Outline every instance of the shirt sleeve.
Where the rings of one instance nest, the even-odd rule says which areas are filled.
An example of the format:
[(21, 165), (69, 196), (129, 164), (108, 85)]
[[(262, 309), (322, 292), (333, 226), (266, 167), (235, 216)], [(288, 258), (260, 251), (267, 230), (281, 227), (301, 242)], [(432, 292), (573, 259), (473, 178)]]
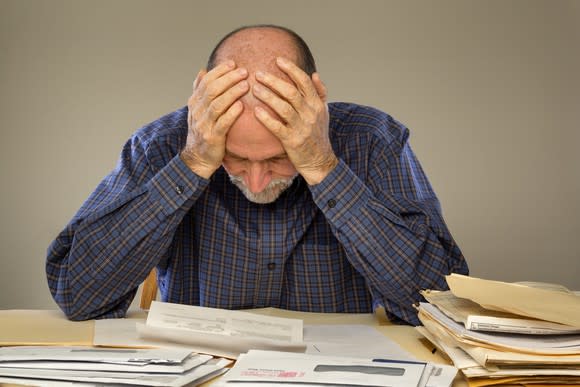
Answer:
[(438, 201), (433, 192), (422, 169), (405, 139), (401, 146), (372, 146), (376, 150), (371, 156), (367, 180), (363, 180), (343, 161), (319, 184), (310, 187), (315, 202), (325, 215), (336, 237), (342, 245), (350, 262), (366, 280), (375, 305), (383, 304), (391, 320), (402, 321), (416, 325), (420, 324), (414, 304), (422, 300), (419, 290), (424, 289), (447, 289), (445, 275), (455, 272), (467, 274), (468, 270), (466, 262), (443, 220)]
[(182, 161), (179, 156), (175, 156), (160, 168), (155, 168), (137, 134), (126, 143), (116, 168), (98, 186), (71, 221), (48, 248), (46, 266), (48, 284), (53, 297), (59, 306), (70, 319), (77, 320), (118, 317), (124, 316), (140, 284), (163, 257), (180, 222), (207, 185), (208, 181), (194, 174)]

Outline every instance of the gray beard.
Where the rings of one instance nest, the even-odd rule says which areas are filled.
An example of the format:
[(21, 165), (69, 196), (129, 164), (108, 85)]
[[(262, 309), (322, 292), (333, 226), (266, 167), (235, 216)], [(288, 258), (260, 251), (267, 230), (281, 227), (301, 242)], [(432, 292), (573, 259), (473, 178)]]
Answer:
[(245, 184), (242, 177), (228, 174), (229, 177), (232, 183), (241, 190), (244, 196), (251, 202), (259, 204), (266, 204), (274, 202), (287, 188), (291, 186), (298, 174), (297, 174), (290, 178), (284, 178), (272, 179), (263, 191), (258, 193), (254, 193), (249, 190)]

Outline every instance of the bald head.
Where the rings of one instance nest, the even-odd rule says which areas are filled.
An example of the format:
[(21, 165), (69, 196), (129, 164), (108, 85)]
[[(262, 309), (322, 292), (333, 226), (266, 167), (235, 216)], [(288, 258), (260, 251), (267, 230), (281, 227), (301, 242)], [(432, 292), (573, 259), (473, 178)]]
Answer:
[[(247, 55), (260, 54), (258, 49), (265, 50), (261, 53), (273, 53), (277, 47), (270, 45), (275, 42), (267, 40), (268, 37), (272, 38), (276, 37), (287, 46), (283, 47), (289, 49), (293, 55), (287, 57), (295, 62), (306, 74), (311, 75), (316, 72), (316, 65), (310, 49), (304, 40), (295, 32), (285, 27), (268, 24), (261, 24), (257, 25), (245, 26), (234, 30), (223, 37), (210, 54), (207, 64), (208, 71), (215, 67), (218, 63), (224, 60), (222, 48), (226, 47), (231, 44), (235, 44), (230, 48), (241, 50), (249, 50)], [(252, 37), (258, 39), (251, 42)], [(246, 44), (240, 44), (245, 40)], [(253, 47), (252, 43), (257, 45)]]

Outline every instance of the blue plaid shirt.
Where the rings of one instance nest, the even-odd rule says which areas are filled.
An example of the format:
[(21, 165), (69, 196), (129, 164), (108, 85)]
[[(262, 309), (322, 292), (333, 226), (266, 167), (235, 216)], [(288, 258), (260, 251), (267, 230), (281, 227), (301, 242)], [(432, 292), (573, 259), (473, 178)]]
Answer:
[(100, 184), (48, 249), (46, 268), (48, 283), (54, 299), (71, 320), (124, 316), (139, 286), (154, 267), (158, 268), (158, 282), (163, 301), (230, 309), (273, 307), (314, 312), (371, 312), (376, 305), (383, 304), (390, 319), (419, 324), (413, 304), (421, 300), (420, 289), (446, 289), (444, 276), (452, 272), (468, 274), (467, 264), (442, 219), (438, 201), (408, 142), (408, 130), (390, 116), (372, 108), (346, 103), (330, 103), (330, 138), (340, 164), (320, 183), (311, 187), (300, 177), (272, 204), (256, 204), (248, 201), (221, 168), (207, 181), (188, 169), (178, 155), (187, 138), (187, 108), (182, 108), (138, 130), (125, 145), (117, 166)]

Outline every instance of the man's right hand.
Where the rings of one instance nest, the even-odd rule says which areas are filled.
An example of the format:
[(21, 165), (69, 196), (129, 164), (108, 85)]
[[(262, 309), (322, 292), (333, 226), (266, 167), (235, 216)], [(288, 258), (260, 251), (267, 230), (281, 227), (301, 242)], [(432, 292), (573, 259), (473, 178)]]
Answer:
[(193, 93), (188, 101), (188, 132), (186, 145), (179, 155), (192, 171), (201, 177), (208, 179), (221, 165), (225, 154), (225, 142), (228, 131), (243, 110), (243, 104), (239, 99), (249, 91), (249, 85), (247, 81), (248, 73), (245, 68), (236, 68), (234, 61), (227, 61), (220, 64), (208, 72), (201, 70), (198, 74), (193, 85)]

